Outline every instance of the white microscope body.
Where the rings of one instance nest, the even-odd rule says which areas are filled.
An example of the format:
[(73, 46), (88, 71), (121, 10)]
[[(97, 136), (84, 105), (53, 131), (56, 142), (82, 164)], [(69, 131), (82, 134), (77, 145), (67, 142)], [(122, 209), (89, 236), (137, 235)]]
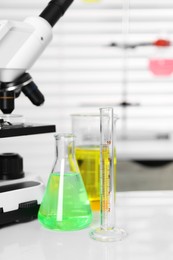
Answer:
[(13, 81), (21, 75), (27, 70), (31, 68), (31, 67), (39, 57), (51, 40), (52, 38), (52, 28), (50, 24), (46, 20), (41, 17), (29, 17), (22, 22), (14, 21), (10, 21), (6, 20), (0, 21), (0, 58), (1, 56), (0, 63), (0, 82), (9, 82)]
[[(15, 108), (14, 103), (15, 98), (18, 98), (22, 91), (30, 100), (34, 105), (39, 106), (44, 102), (44, 97), (27, 72), (39, 57), (52, 39), (52, 28), (55, 24), (65, 12), (74, 0), (51, 0), (47, 6), (38, 17), (28, 17), (23, 22), (3, 20), (0, 20), (0, 109), (8, 118)], [(29, 178), (22, 178), (17, 176), (19, 165), (16, 160), (14, 168), (14, 160), (9, 163), (10, 153), (8, 154), (2, 154), (0, 168), (0, 226), (18, 222), (28, 221), (36, 218), (39, 206), (43, 195), (44, 187), (43, 183), (36, 177), (34, 181)], [(32, 134), (55, 132), (55, 126), (37, 126), (32, 125), (19, 127), (19, 130), (12, 126), (6, 126), (1, 116), (0, 119), (0, 137), (7, 137)], [(12, 176), (14, 172), (17, 172), (16, 177)]]

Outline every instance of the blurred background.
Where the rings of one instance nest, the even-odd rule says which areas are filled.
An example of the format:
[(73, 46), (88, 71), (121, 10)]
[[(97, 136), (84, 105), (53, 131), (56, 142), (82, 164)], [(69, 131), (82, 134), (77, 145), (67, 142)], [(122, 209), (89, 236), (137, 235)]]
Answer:
[[(118, 159), (117, 174), (117, 190), (156, 190), (173, 188), (173, 150), (172, 145), (173, 119), (173, 0), (102, 0), (94, 1), (75, 0), (71, 7), (53, 28), (53, 39), (42, 55), (30, 70), (34, 80), (45, 97), (45, 104), (40, 107), (34, 107), (23, 94), (16, 102), (15, 114), (22, 114), (27, 122), (49, 124), (55, 124), (57, 132), (66, 132), (71, 131), (71, 114), (80, 113), (99, 113), (99, 108), (105, 106), (113, 106), (115, 112), (119, 118), (116, 129), (117, 141), (117, 155)], [(33, 173), (47, 179), (51, 171), (55, 157), (55, 147), (54, 134), (38, 135), (8, 138), (0, 138), (0, 153), (9, 152), (19, 153), (24, 159), (24, 171), (29, 174)], [(38, 16), (47, 4), (48, 0), (0, 0), (0, 19), (16, 20), (21, 21), (30, 16)]]

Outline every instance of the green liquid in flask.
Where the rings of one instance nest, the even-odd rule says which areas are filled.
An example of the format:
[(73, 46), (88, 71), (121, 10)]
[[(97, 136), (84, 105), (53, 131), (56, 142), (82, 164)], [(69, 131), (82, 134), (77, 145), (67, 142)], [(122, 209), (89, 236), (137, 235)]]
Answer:
[(92, 219), (92, 213), (87, 194), (83, 182), (79, 173), (75, 173), (65, 173), (61, 175), (58, 173), (52, 173), (50, 176), (43, 199), (38, 214), (38, 219), (42, 225), (50, 229), (57, 230), (66, 231), (77, 230), (82, 229), (86, 227), (91, 223)]

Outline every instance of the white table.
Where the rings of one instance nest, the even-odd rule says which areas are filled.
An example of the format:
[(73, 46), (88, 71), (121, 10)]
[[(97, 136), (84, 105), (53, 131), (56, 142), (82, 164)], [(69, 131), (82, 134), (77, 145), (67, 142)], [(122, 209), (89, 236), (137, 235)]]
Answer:
[[(146, 260), (171, 260), (173, 256), (173, 191), (154, 192), (126, 192), (117, 194), (117, 225), (123, 227), (128, 232), (128, 236), (122, 241), (109, 243), (99, 242), (90, 239), (88, 235), (90, 228), (75, 232), (60, 232), (47, 230), (41, 227), (37, 220), (30, 222), (11, 226), (0, 229), (0, 260), (59, 260)], [(96, 224), (98, 217), (96, 213), (92, 225)]]

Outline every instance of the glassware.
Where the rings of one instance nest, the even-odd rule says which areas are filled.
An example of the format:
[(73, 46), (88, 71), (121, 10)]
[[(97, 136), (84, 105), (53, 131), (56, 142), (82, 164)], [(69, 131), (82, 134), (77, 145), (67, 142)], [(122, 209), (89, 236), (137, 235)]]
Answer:
[(90, 232), (90, 237), (98, 241), (109, 242), (121, 240), (126, 236), (126, 232), (122, 229), (115, 227), (115, 214), (116, 188), (115, 179), (116, 181), (114, 162), (115, 157), (114, 155), (115, 151), (114, 146), (114, 125), (115, 117), (113, 114), (113, 108), (101, 108), (100, 111), (100, 183), (101, 181), (100, 190), (100, 226)]
[[(75, 151), (76, 157), (80, 170), (88, 195), (91, 205), (93, 211), (97, 211), (100, 210), (100, 114), (73, 114), (72, 117), (72, 131), (76, 138), (76, 146)], [(113, 163), (116, 165), (116, 157)], [(116, 172), (116, 166), (115, 170)]]
[(170, 36), (169, 35), (165, 35), (162, 37), (154, 42), (155, 49), (153, 54), (151, 58), (150, 56), (148, 67), (151, 72), (156, 76), (162, 76), (167, 77), (172, 75), (173, 71), (173, 59), (171, 51), (171, 41), (169, 40)]
[(38, 214), (38, 219), (41, 223), (44, 226), (51, 229), (64, 231), (77, 230), (82, 229), (86, 227), (91, 223), (92, 219), (92, 213), (87, 193), (81, 176), (79, 170), (74, 151), (74, 136), (71, 134), (59, 134), (55, 135), (56, 143), (56, 159), (51, 173), (48, 182), (45, 192)]
[(169, 58), (162, 58), (164, 59), (158, 58), (152, 58), (151, 60), (150, 58), (149, 65), (149, 69), (154, 75), (159, 76), (170, 76), (173, 72), (173, 59)]
[(76, 157), (83, 180), (91, 203), (92, 210), (99, 210), (100, 206), (100, 162), (100, 114), (73, 114), (72, 117), (72, 131), (76, 138), (76, 144), (75, 151)]

